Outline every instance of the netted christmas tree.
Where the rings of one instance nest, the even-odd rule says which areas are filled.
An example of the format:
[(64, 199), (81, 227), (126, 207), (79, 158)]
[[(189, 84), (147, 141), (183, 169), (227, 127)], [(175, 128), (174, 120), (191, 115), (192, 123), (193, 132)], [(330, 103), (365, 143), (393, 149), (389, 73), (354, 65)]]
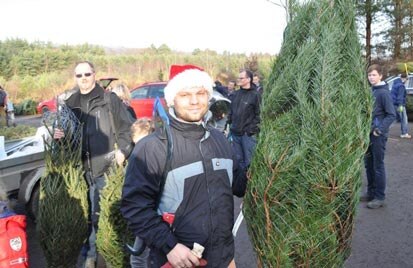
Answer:
[(130, 255), (125, 250), (125, 243), (133, 244), (134, 237), (133, 237), (131, 232), (128, 230), (126, 221), (121, 214), (120, 209), (121, 194), (125, 175), (123, 166), (120, 166), (115, 164), (111, 167), (106, 179), (107, 183), (102, 191), (100, 203), (101, 210), (99, 218), (97, 238), (97, 247), (99, 252), (103, 257), (108, 267), (118, 268), (129, 267), (129, 263)]
[(39, 216), (37, 226), (40, 242), (48, 267), (75, 267), (83, 244), (87, 238), (88, 232), (88, 187), (83, 175), (83, 171), (81, 159), (82, 128), (79, 122), (70, 109), (65, 106), (61, 106), (58, 113), (51, 113), (46, 115), (44, 119), (45, 124), (50, 130), (52, 136), (56, 128), (63, 130), (65, 134), (64, 138), (58, 139), (45, 140), (45, 153), (46, 175), (41, 179), (40, 186)]
[(249, 233), (256, 251), (259, 267), (342, 267), (351, 250), (350, 246), (361, 181), (363, 157), (367, 147), (372, 101), (366, 80), (365, 67), (356, 30), (354, 4), (352, 0), (319, 0), (307, 2), (298, 7), (297, 12), (286, 28), (283, 45), (274, 65), (263, 95), (261, 129), (255, 154), (250, 168), (251, 175), (245, 200), (244, 210)]

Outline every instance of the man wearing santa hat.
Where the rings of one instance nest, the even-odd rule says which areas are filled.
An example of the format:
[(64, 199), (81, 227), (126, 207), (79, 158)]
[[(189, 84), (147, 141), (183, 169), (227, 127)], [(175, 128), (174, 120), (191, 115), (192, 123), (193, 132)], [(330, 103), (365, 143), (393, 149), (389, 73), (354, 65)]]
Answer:
[[(244, 169), (239, 168), (232, 151), (231, 146), (223, 134), (217, 130), (206, 125), (211, 113), (208, 109), (208, 103), (212, 95), (213, 82), (210, 76), (201, 68), (191, 65), (172, 65), (170, 71), (170, 79), (165, 89), (165, 99), (169, 108), (168, 115), (172, 140), (168, 140), (163, 129), (158, 129), (152, 134), (142, 139), (136, 146), (129, 160), (122, 195), (121, 211), (134, 234), (142, 239), (151, 250), (149, 262), (151, 267), (160, 267), (166, 264), (170, 267), (193, 267), (201, 265), (209, 267), (228, 267), (234, 257), (234, 242), (232, 231), (234, 221), (233, 210), (233, 194), (240, 197), (244, 195), (247, 181)], [(201, 258), (191, 251), (196, 242), (205, 248)], [(167, 158), (167, 151), (172, 142), (173, 146), (171, 158)], [(166, 217), (174, 221), (165, 222)]]

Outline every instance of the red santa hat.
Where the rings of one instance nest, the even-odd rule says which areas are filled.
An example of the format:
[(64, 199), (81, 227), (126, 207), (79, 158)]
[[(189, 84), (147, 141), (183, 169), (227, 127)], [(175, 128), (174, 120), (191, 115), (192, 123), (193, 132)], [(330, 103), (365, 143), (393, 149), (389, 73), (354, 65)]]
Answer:
[(192, 65), (172, 65), (170, 68), (170, 72), (169, 81), (167, 85), (164, 90), (165, 99), (167, 104), (169, 107), (173, 106), (175, 96), (180, 90), (185, 89), (196, 87), (202, 87), (208, 90), (210, 99), (212, 97), (213, 89), (213, 82), (211, 77), (202, 68)]

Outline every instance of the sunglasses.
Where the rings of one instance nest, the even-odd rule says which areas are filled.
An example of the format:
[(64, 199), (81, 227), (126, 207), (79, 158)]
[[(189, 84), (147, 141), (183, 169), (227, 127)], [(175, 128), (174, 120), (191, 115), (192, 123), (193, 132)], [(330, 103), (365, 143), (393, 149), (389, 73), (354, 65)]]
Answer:
[(91, 73), (85, 73), (81, 74), (75, 74), (76, 79), (77, 78), (81, 78), (82, 76), (87, 77), (89, 77), (93, 74)]

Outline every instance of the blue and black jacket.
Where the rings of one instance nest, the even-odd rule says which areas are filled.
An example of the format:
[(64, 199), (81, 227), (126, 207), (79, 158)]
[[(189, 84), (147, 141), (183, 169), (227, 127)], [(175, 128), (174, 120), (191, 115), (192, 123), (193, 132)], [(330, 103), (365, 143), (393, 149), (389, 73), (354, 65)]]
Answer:
[[(208, 261), (208, 267), (226, 267), (234, 257), (234, 241), (232, 233), (232, 228), (234, 223), (233, 206), (233, 195), (244, 196), (247, 181), (245, 171), (239, 169), (230, 145), (224, 135), (219, 131), (201, 124), (188, 123), (180, 122), (170, 115), (173, 149), (171, 168), (167, 174), (163, 191), (161, 193), (162, 176), (166, 161), (167, 147), (166, 137), (160, 129), (139, 141), (136, 145), (129, 159), (122, 193), (121, 210), (122, 214), (126, 218), (133, 233), (143, 239), (151, 249), (151, 267), (157, 267), (156, 262), (160, 266), (167, 261), (166, 256), (178, 242), (190, 248), (196, 242), (206, 247), (202, 257)], [(163, 212), (175, 213), (175, 219), (172, 226), (163, 221), (161, 216)], [(158, 207), (156, 201), (160, 200)]]

